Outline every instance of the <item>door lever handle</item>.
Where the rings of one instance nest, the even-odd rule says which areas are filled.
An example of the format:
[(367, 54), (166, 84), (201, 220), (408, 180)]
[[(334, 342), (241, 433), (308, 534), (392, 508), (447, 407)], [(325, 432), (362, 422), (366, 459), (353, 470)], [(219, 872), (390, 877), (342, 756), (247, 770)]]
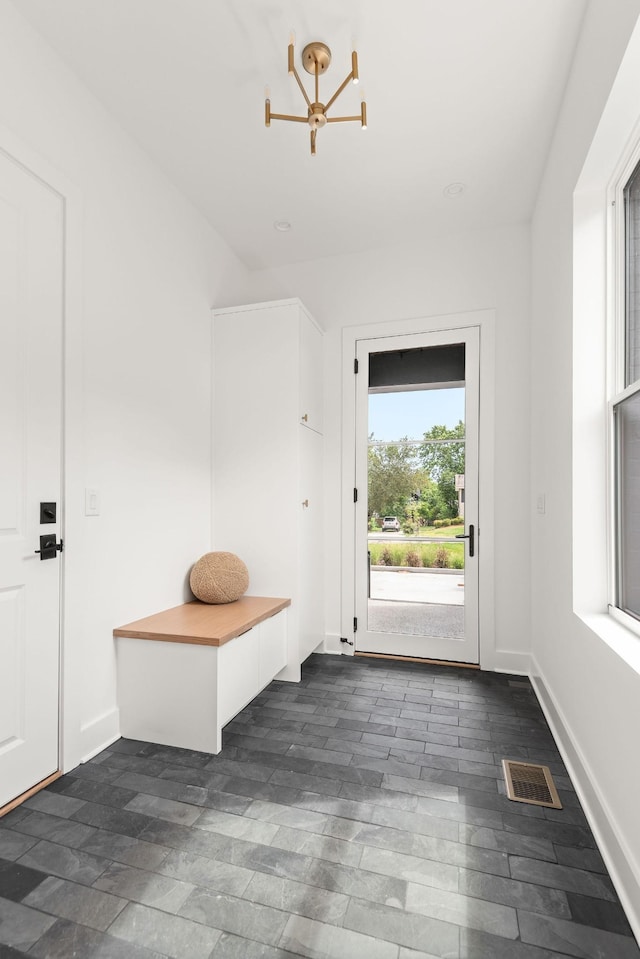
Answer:
[(58, 551), (62, 552), (64, 547), (63, 540), (61, 539), (60, 543), (57, 543), (55, 535), (49, 534), (40, 535), (40, 549), (34, 551), (34, 553), (39, 554), (41, 560), (54, 559)]
[(469, 540), (469, 557), (474, 557), (474, 525), (470, 523), (468, 534), (456, 534), (455, 539), (465, 539)]

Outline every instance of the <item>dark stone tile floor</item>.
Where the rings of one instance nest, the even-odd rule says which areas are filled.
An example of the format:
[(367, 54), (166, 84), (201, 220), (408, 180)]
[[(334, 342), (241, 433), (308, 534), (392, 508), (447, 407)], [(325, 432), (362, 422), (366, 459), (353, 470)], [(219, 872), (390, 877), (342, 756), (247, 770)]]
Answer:
[[(346, 657), (312, 656), (304, 666), (301, 685), (274, 682), (225, 729), (223, 750), (219, 756), (122, 739), (0, 820), (0, 959), (27, 955), (44, 959), (254, 959), (545, 959), (640, 959), (639, 950), (529, 683), (520, 678), (460, 669)], [(550, 765), (565, 808), (557, 811), (510, 802), (504, 795), (501, 758), (532, 760)]]

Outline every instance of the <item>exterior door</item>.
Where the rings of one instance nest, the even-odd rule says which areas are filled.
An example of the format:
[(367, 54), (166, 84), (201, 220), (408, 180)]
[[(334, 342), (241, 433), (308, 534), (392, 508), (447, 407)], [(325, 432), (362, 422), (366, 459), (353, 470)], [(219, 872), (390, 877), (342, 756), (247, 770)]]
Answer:
[(474, 664), (478, 663), (478, 572), (481, 553), (478, 533), (479, 331), (475, 328), (384, 337), (358, 341), (356, 352), (358, 372), (356, 379), (356, 493), (355, 513), (356, 651)]
[(0, 153), (0, 483), (0, 807), (58, 770), (59, 710), (60, 592), (61, 558), (57, 549), (38, 555), (42, 535), (59, 540), (61, 511), (61, 418), (63, 283), (63, 204), (60, 196), (8, 155)]

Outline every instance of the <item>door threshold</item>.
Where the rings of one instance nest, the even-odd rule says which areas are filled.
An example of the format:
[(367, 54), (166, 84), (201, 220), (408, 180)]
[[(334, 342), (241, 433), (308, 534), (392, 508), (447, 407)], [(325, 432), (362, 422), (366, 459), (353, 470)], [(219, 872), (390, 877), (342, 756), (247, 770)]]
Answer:
[(62, 776), (62, 771), (59, 770), (52, 774), (0, 808), (0, 818), (6, 815), (37, 793), (55, 781)]
[(470, 669), (473, 670), (480, 670), (480, 665), (471, 663), (448, 661), (425, 658), (412, 657), (399, 655), (385, 654), (361, 651), (356, 651), (353, 656), (382, 659), (405, 662), (412, 662), (424, 664)]

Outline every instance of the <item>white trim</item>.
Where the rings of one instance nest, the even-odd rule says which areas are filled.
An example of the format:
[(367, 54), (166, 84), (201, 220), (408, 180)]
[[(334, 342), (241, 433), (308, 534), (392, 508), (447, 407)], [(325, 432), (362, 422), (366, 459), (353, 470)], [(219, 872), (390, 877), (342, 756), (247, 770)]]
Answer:
[(245, 304), (235, 306), (218, 308), (214, 306), (211, 311), (213, 319), (217, 316), (235, 314), (249, 311), (254, 312), (260, 310), (267, 310), (290, 306), (296, 306), (304, 315), (321, 333), (325, 332), (317, 320), (310, 314), (305, 306), (300, 299), (296, 297), (284, 299)]
[(626, 629), (640, 637), (640, 622), (632, 616), (617, 606), (610, 605), (608, 611), (610, 616)]
[[(355, 471), (355, 381), (353, 365), (357, 340), (406, 334), (444, 331), (476, 326), (480, 329), (480, 431), (479, 472), (481, 489), (478, 525), (482, 535), (483, 566), (479, 586), (479, 659), (483, 669), (495, 669), (499, 658), (494, 646), (495, 635), (494, 586), (495, 576), (494, 487), (495, 435), (495, 310), (485, 310), (405, 319), (343, 328), (342, 337), (342, 401), (341, 530), (341, 634), (350, 641), (354, 640), (355, 553), (353, 531), (353, 491)], [(355, 647), (345, 645), (344, 652), (352, 655)]]
[[(603, 192), (594, 190), (588, 193), (576, 193), (574, 199), (572, 365), (572, 474), (571, 478), (573, 595), (572, 604), (576, 613), (603, 613), (609, 600), (609, 564), (605, 533), (609, 515), (606, 504), (608, 492), (606, 465), (609, 455), (606, 400), (606, 330), (604, 318), (609, 292), (604, 260), (606, 247), (608, 213)], [(594, 535), (599, 537), (598, 548), (594, 549)]]
[(635, 936), (640, 942), (640, 865), (631, 858), (628, 847), (611, 811), (597, 784), (597, 778), (590, 768), (556, 698), (540, 676), (541, 671), (534, 659), (531, 680), (536, 694), (588, 821)]
[(529, 677), (531, 673), (531, 657), (530, 653), (524, 653), (505, 650), (495, 650), (494, 655), (494, 660), (493, 671), (500, 673), (519, 675)]
[(57, 169), (7, 128), (0, 124), (0, 149), (61, 197), (63, 204), (64, 285), (63, 346), (62, 498), (60, 518), (60, 536), (71, 549), (61, 554), (60, 659), (59, 722), (59, 768), (65, 772), (80, 762), (78, 731), (80, 727), (80, 689), (72, 677), (80, 665), (76, 654), (81, 636), (80, 603), (70, 603), (71, 596), (81, 594), (83, 561), (82, 530), (79, 513), (70, 511), (70, 504), (82, 501), (82, 471), (79, 467), (83, 457), (82, 392), (82, 196), (79, 190)]
[(321, 652), (325, 654), (342, 655), (346, 649), (346, 644), (341, 643), (339, 635), (334, 633), (327, 633), (321, 647), (316, 650), (316, 652)]
[[(356, 378), (357, 389), (356, 408), (356, 483), (359, 493), (355, 506), (356, 524), (356, 554), (363, 558), (367, 543), (367, 531), (368, 413), (369, 380), (367, 374), (371, 354), (381, 351), (392, 351), (445, 346), (455, 343), (465, 343), (466, 380), (463, 386), (465, 395), (464, 404), (466, 476), (465, 529), (471, 523), (478, 529), (479, 354), (479, 326), (408, 334), (393, 334), (387, 337), (359, 338), (356, 344), (360, 373)], [(479, 660), (478, 619), (478, 590), (481, 544), (478, 537), (474, 558), (470, 560), (465, 547), (464, 627), (463, 635), (457, 638), (408, 635), (391, 635), (382, 631), (374, 633), (368, 629), (367, 569), (362, 560), (356, 564), (356, 613), (359, 624), (354, 651), (388, 654), (392, 649), (395, 654), (476, 664)]]
[(96, 719), (81, 727), (81, 736), (82, 742), (81, 749), (82, 757), (79, 762), (86, 763), (120, 738), (120, 717), (118, 708), (114, 708)]
[(624, 193), (630, 178), (640, 163), (640, 123), (634, 132), (635, 140), (632, 148), (625, 150), (607, 192), (608, 199), (607, 248), (606, 266), (608, 283), (607, 311), (606, 315), (607, 333), (606, 379), (608, 404), (607, 415), (607, 520), (608, 611), (617, 621), (635, 633), (639, 632), (637, 623), (618, 606), (619, 598), (618, 586), (621, 564), (620, 541), (618, 526), (618, 505), (620, 494), (618, 486), (619, 469), (615, 419), (615, 410), (622, 402), (640, 391), (640, 379), (625, 387), (627, 367), (627, 247)]

